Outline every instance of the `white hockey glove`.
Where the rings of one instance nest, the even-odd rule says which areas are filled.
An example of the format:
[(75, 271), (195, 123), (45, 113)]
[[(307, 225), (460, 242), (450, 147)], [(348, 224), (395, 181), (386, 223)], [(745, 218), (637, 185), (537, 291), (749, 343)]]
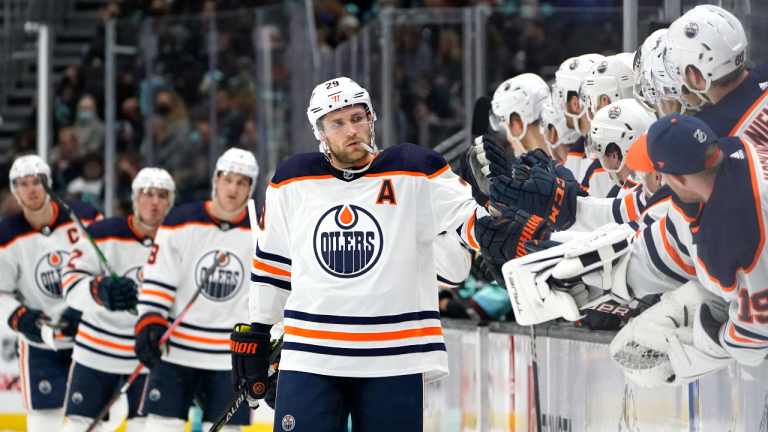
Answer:
[(478, 188), (481, 192), (487, 196), (490, 194), (490, 178), (496, 176), (501, 175), (510, 176), (509, 163), (505, 152), (503, 148), (494, 138), (489, 135), (483, 135), (475, 138), (467, 154), (467, 160), (471, 173)]
[(633, 239), (634, 231), (626, 225), (608, 224), (593, 232), (576, 238), (566, 243), (507, 262), (502, 269), (517, 322), (522, 325), (532, 325), (559, 318), (575, 321), (584, 316), (580, 311), (610, 300), (623, 304), (629, 303), (633, 298), (626, 284), (626, 270)]
[(640, 386), (650, 387), (662, 384), (681, 385), (693, 381), (730, 363), (733, 358), (717, 343), (717, 334), (722, 322), (727, 320), (727, 303), (719, 297), (711, 293), (695, 281), (690, 281), (677, 290), (662, 297), (661, 301), (631, 321), (619, 332), (610, 345), (612, 359), (626, 375)]

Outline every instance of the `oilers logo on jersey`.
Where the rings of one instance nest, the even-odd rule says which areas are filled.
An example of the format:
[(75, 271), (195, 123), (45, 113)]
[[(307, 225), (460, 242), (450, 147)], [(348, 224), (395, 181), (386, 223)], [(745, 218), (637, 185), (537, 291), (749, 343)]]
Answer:
[(42, 292), (49, 297), (58, 298), (62, 297), (62, 290), (61, 275), (65, 264), (69, 259), (70, 252), (58, 250), (43, 255), (38, 262), (35, 271), (35, 281)]
[(353, 278), (364, 274), (372, 268), (378, 261), (383, 249), (383, 236), (381, 228), (378, 222), (371, 213), (361, 207), (353, 205), (339, 205), (328, 210), (321, 216), (314, 231), (314, 243), (315, 255), (320, 266), (330, 275), (341, 278)]
[(128, 278), (140, 285), (143, 281), (143, 275), (142, 266), (137, 266), (132, 268), (131, 268), (124, 272), (120, 279)]
[(233, 297), (237, 292), (242, 284), (244, 272), (244, 267), (242, 262), (234, 252), (227, 250), (221, 250), (217, 249), (208, 252), (202, 255), (198, 261), (195, 268), (196, 282), (198, 286), (202, 283), (205, 276), (205, 271), (214, 261), (214, 257), (218, 257), (225, 253), (224, 258), (211, 276), (202, 292), (205, 297), (214, 301), (225, 301)]

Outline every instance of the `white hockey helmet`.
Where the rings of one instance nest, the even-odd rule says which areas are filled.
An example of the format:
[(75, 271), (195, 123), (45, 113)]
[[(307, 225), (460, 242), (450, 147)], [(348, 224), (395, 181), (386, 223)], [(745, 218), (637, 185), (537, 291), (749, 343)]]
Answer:
[(248, 177), (252, 180), (251, 184), (249, 197), (253, 195), (256, 185), (258, 179), (259, 169), (257, 161), (253, 153), (242, 149), (235, 148), (231, 148), (218, 158), (212, 178), (212, 199), (215, 199), (216, 191), (215, 180), (221, 172), (230, 172), (240, 174)]
[(525, 73), (504, 81), (495, 91), (492, 101), (492, 108), (490, 116), (490, 123), (492, 128), (497, 131), (505, 131), (512, 135), (509, 129), (510, 121), (513, 113), (517, 113), (523, 123), (523, 131), (521, 135), (513, 138), (519, 141), (526, 135), (528, 125), (537, 121), (540, 116), (543, 104), (550, 99), (549, 88), (542, 78), (532, 73)]
[[(539, 122), (540, 131), (550, 151), (554, 156), (554, 148), (558, 147), (563, 144), (573, 144), (581, 135), (578, 130), (568, 128), (565, 115), (562, 111), (555, 109), (553, 102), (547, 101), (543, 104)], [(554, 143), (549, 141), (546, 134), (547, 130), (550, 125), (557, 131), (558, 140)]]
[(581, 90), (583, 93), (583, 98), (589, 100), (590, 110), (595, 115), (599, 102), (599, 98), (603, 95), (608, 96), (610, 103), (614, 103), (619, 100), (633, 97), (633, 92), (634, 78), (632, 66), (634, 55), (630, 53), (621, 53), (616, 55), (608, 57), (592, 66), (585, 78)]
[(578, 95), (581, 85), (586, 75), (594, 64), (606, 58), (599, 54), (586, 54), (581, 56), (570, 58), (563, 62), (555, 74), (555, 82), (552, 87), (552, 102), (555, 109), (563, 111), (565, 115), (571, 117), (575, 122), (587, 112), (587, 106), (582, 104), (582, 111), (578, 114), (572, 114), (567, 111), (566, 106), (568, 99), (568, 93), (573, 92)]
[(652, 33), (636, 51), (633, 60), (633, 71), (634, 75), (633, 96), (638, 103), (644, 108), (650, 112), (655, 112), (654, 106), (657, 102), (655, 92), (650, 74), (650, 70), (646, 67), (650, 53), (654, 50), (663, 42), (667, 29), (659, 29)]
[(720, 7), (709, 5), (700, 5), (689, 11), (671, 24), (666, 35), (666, 50), (664, 60), (667, 72), (677, 80), (684, 82), (685, 69), (689, 66), (697, 67), (706, 81), (706, 86), (702, 93), (708, 92), (713, 81), (717, 80), (738, 69), (746, 60), (746, 50), (748, 43), (745, 32), (740, 21), (733, 15)]
[(159, 168), (143, 168), (138, 173), (134, 179), (131, 186), (132, 194), (132, 204), (134, 215), (139, 222), (143, 224), (140, 218), (136, 201), (143, 190), (150, 188), (155, 188), (167, 190), (170, 205), (166, 214), (174, 204), (175, 196), (175, 183), (172, 177), (166, 170)]
[(15, 194), (16, 187), (14, 182), (18, 179), (33, 175), (43, 175), (49, 187), (52, 187), (52, 183), (51, 170), (48, 164), (38, 155), (25, 155), (16, 159), (12, 165), (9, 176), (11, 191)]
[(608, 145), (612, 143), (617, 145), (621, 151), (622, 159), (620, 167), (616, 170), (607, 170), (616, 184), (621, 185), (616, 173), (625, 166), (627, 152), (636, 139), (645, 134), (650, 126), (656, 121), (656, 117), (645, 109), (633, 99), (623, 99), (609, 105), (598, 111), (592, 121), (586, 147), (589, 152), (602, 163), (602, 156)]

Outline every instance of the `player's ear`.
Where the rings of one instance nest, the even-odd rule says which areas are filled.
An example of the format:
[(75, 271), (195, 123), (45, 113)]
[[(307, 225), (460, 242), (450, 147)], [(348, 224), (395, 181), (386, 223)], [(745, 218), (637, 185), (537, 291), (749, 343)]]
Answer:
[(601, 100), (602, 104), (606, 106), (611, 104), (610, 99), (607, 95), (601, 95)]
[(523, 122), (519, 119), (514, 119), (516, 120), (512, 120), (512, 130), (515, 136), (519, 136), (522, 134), (524, 126)]
[(695, 67), (690, 65), (686, 67), (685, 72), (684, 80), (686, 85), (691, 89), (700, 90), (704, 90), (706, 87), (706, 81), (700, 71)]

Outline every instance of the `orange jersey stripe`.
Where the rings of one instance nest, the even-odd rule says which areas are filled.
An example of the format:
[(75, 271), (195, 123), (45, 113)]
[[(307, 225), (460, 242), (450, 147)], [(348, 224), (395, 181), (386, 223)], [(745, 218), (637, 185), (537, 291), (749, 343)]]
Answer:
[(691, 266), (684, 262), (678, 253), (677, 250), (672, 247), (667, 238), (665, 225), (666, 221), (666, 215), (658, 222), (659, 224), (663, 244), (665, 249), (674, 262), (683, 270), (690, 275), (695, 275), (696, 273), (695, 267)]
[(72, 275), (67, 280), (66, 279), (62, 285), (65, 290), (69, 284), (75, 279), (79, 277), (81, 275)]
[(635, 208), (634, 193), (630, 193), (624, 197), (627, 209), (627, 213), (630, 221), (637, 221), (638, 219)]
[(286, 180), (277, 184), (270, 182), (270, 186), (277, 189), (288, 184), (298, 181), (309, 180), (313, 180), (330, 179), (335, 177), (329, 174), (327, 175), (298, 177)]
[(291, 273), (276, 267), (269, 265), (257, 260), (254, 257), (253, 262), (253, 268), (259, 270), (272, 274), (279, 276), (291, 277)]
[(387, 341), (418, 337), (435, 336), (442, 336), (442, 331), (441, 327), (433, 327), (389, 332), (373, 333), (350, 333), (302, 329), (290, 326), (285, 326), (285, 333), (291, 335), (309, 338), (359, 342)]
[(764, 344), (768, 343), (768, 342), (766, 342), (760, 341), (762, 342), (755, 341), (737, 336), (735, 332), (735, 328), (733, 324), (732, 323), (729, 327), (729, 334), (731, 338), (740, 343), (755, 344)]
[(222, 340), (214, 339), (198, 337), (180, 333), (175, 331), (171, 333), (171, 335), (178, 338), (202, 343), (224, 345), (230, 345), (230, 339)]
[(170, 295), (160, 291), (148, 289), (142, 289), (140, 293), (140, 295), (151, 295), (155, 296), (160, 297), (169, 301), (172, 302), (174, 301), (174, 297)]
[(94, 343), (116, 349), (125, 351), (129, 351), (133, 352), (135, 348), (131, 345), (123, 345), (103, 340), (95, 337), (83, 332), (82, 330), (78, 330), (77, 335)]
[(468, 223), (467, 230), (467, 237), (469, 241), (470, 246), (475, 249), (478, 250), (481, 248), (479, 246), (473, 237), (472, 232), (472, 231), (474, 227), (476, 217), (476, 213), (474, 213), (470, 219)]
[(728, 136), (734, 136), (738, 130), (746, 120), (746, 119), (750, 117), (758, 106), (768, 97), (768, 92), (766, 94), (760, 97), (746, 112), (736, 125), (731, 131)]

